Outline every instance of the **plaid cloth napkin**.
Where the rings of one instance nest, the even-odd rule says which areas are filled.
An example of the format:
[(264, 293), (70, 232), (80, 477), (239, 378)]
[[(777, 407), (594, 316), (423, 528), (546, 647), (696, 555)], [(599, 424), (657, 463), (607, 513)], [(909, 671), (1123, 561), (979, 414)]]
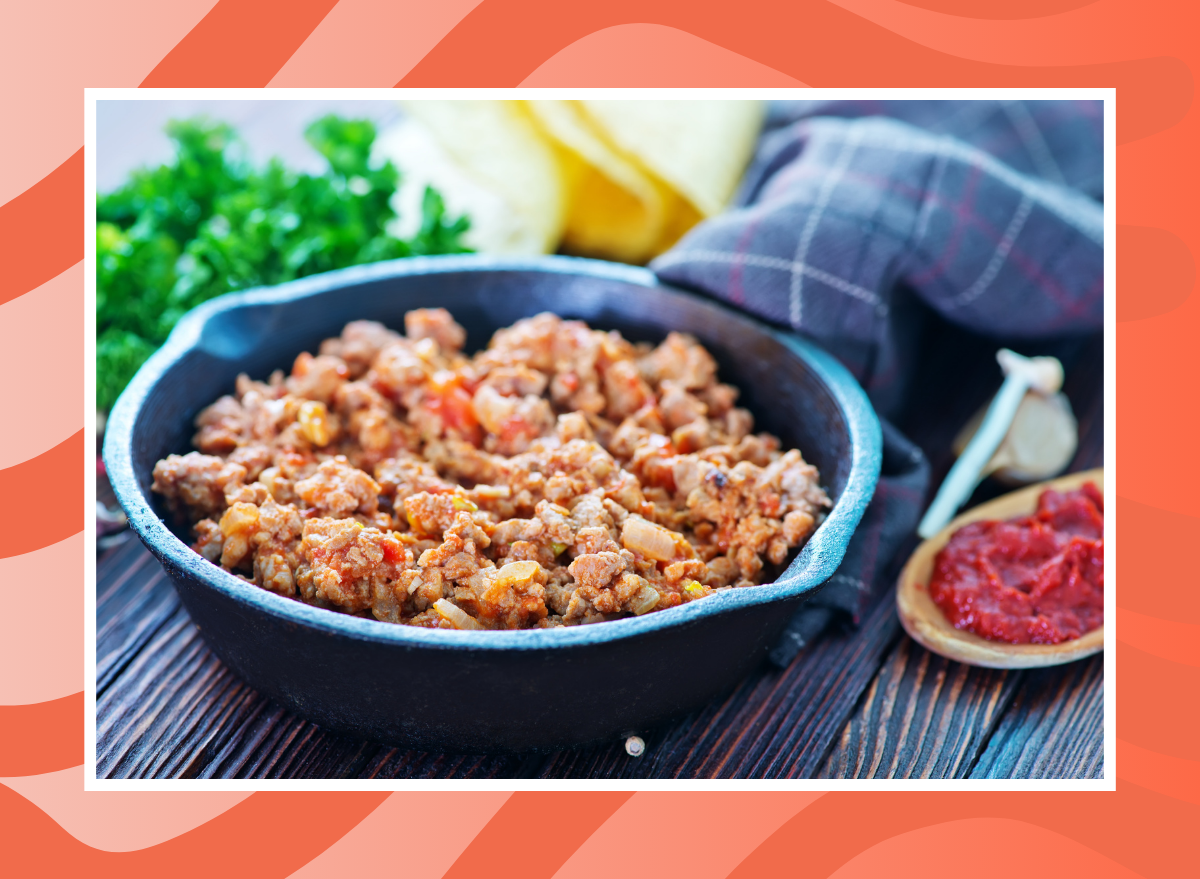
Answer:
[[(664, 281), (701, 291), (817, 341), (850, 368), (883, 416), (899, 415), (919, 352), (917, 330), (924, 310), (933, 309), (955, 324), (1001, 339), (1035, 339), (1099, 330), (1103, 319), (1103, 188), (1102, 106), (1101, 102), (1017, 101), (799, 101), (775, 106), (732, 210), (699, 225), (650, 266)], [(839, 615), (856, 620), (881, 588), (880, 575), (920, 518), (930, 473), (920, 450), (885, 422), (884, 470), (875, 496), (832, 582), (800, 610), (771, 656), (785, 665), (807, 641)]]

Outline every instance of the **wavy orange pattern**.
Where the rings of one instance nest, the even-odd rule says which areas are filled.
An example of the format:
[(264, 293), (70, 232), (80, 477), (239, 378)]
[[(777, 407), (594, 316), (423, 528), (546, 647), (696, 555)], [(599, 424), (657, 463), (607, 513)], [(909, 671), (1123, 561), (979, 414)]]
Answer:
[(0, 777), (0, 781), (46, 814), (73, 837), (92, 848), (110, 852), (134, 851), (151, 847), (179, 836), (211, 820), (251, 796), (253, 792), (215, 791), (143, 791), (131, 790), (99, 792), (85, 790), (86, 768), (81, 765), (57, 771), (22, 777)]
[[(34, 289), (83, 259), (82, 219), (79, 206), (84, 179), (84, 155), (82, 146), (68, 160), (28, 190), (0, 207), (0, 261), (6, 268), (0, 275), (0, 303), (7, 302)], [(68, 217), (77, 224), (72, 229)]]
[[(595, 52), (590, 36), (608, 28), (639, 33), (638, 51), (647, 52), (644, 24), (669, 28), (723, 51), (757, 85), (777, 85), (779, 75), (814, 85), (1088, 85), (1117, 87), (1121, 216), (1118, 314), (1121, 469), (1116, 515), (1120, 523), (1118, 785), (1116, 794), (948, 793), (833, 793), (784, 806), (775, 795), (747, 796), (736, 805), (742, 826), (778, 827), (765, 838), (743, 829), (726, 838), (725, 861), (706, 856), (682, 831), (653, 841), (672, 849), (670, 864), (693, 877), (869, 875), (873, 863), (905, 875), (903, 852), (923, 852), (922, 874), (945, 872), (970, 848), (953, 849), (954, 840), (1012, 837), (1019, 822), (1040, 832), (1019, 836), (1027, 862), (1066, 863), (1084, 847), (1092, 875), (1195, 876), (1193, 834), (1200, 821), (1200, 761), (1196, 761), (1200, 672), (1193, 636), (1200, 618), (1190, 557), (1172, 549), (1194, 546), (1200, 525), (1190, 500), (1200, 492), (1200, 473), (1177, 462), (1191, 460), (1197, 425), (1188, 393), (1198, 319), (1193, 291), (1200, 222), (1195, 216), (1197, 120), (1192, 98), (1198, 49), (1190, 5), (1160, 0), (805, 0), (783, 6), (757, 0), (736, 7), (650, 0), (567, 5), (544, 0), (461, 2), (461, 21), (432, 18), (413, 0), (394, 3), (422, 23), (411, 40), (397, 40), (388, 63), (362, 64), (363, 41), (388, 52), (388, 41), (360, 34), (366, 0), (343, 0), (332, 15), (333, 0), (221, 0), (180, 39), (180, 17), (146, 15), (104, 33), (110, 53), (161, 60), (111, 85), (184, 86), (260, 86), (272, 81), (295, 56), (310, 80), (331, 69), (357, 68), (366, 79), (403, 74), (400, 85), (516, 85), (538, 70), (585, 72), (596, 85), (621, 64), (622, 36)], [(387, 794), (259, 793), (167, 842), (133, 852), (105, 853), (76, 840), (29, 801), (0, 784), (0, 809), (8, 842), (0, 862), (11, 875), (65, 873), (286, 875), (327, 851), (382, 804)], [(453, 875), (610, 876), (617, 861), (592, 855), (636, 834), (653, 840), (656, 827), (722, 828), (723, 794), (680, 793), (695, 816), (690, 826), (652, 820), (669, 806), (655, 794), (515, 794), (482, 826), (467, 821)], [(22, 297), (80, 261), (83, 153), (80, 149), (49, 175), (0, 207), (0, 303)], [(0, 470), (0, 557), (28, 553), (80, 532), (81, 432)], [(82, 761), (83, 694), (0, 709), (0, 778), (62, 771)], [(79, 120), (79, 100), (45, 78), (8, 76), (4, 89), (23, 93), (8, 131), (34, 130), (44, 119)], [(38, 34), (49, 64), (67, 71), (81, 41), (89, 38), (90, 5), (77, 1), (78, 18), (62, 3), (59, 43)], [(657, 68), (705, 82), (704, 55), (693, 41), (652, 42)], [(25, 19), (13, 3), (0, 14), (0, 52), (17, 45)], [(59, 502), (44, 512), (16, 508), (49, 485)], [(47, 656), (79, 637), (73, 626), (46, 639)], [(395, 868), (394, 848), (375, 849), (375, 868)], [(37, 675), (39, 656), (2, 672)], [(649, 875), (652, 861), (620, 864), (630, 875)], [(0, 396), (7, 411), (13, 375)], [(75, 88), (97, 83), (78, 72)]]
[(517, 792), (509, 799), (470, 843), (445, 874), (446, 879), (466, 879), (494, 875), (510, 875), (527, 879), (550, 879), (576, 850), (633, 795), (627, 792), (569, 792), (531, 793)]
[[(792, 879), (823, 879), (861, 853), (898, 834), (966, 818), (1019, 820), (1045, 828), (1072, 840), (1141, 875), (1159, 877), (1187, 877), (1195, 863), (1188, 864), (1174, 835), (1198, 824), (1200, 808), (1165, 799), (1152, 791), (1119, 782), (1117, 794), (1064, 793), (981, 793), (908, 792), (904, 794), (832, 792), (795, 816), (748, 856), (730, 875), (728, 879), (764, 879), (777, 876)], [(1022, 839), (1018, 844), (1022, 864), (1036, 863), (1039, 851), (1024, 848)], [(1005, 846), (981, 854), (984, 858), (1000, 855)]]
[(1092, 4), (1097, 0), (901, 0), (909, 5), (946, 14), (988, 20), (1015, 20), (1044, 17), (1070, 11)]
[[(20, 430), (0, 431), (0, 471), (29, 460), (66, 439), (78, 430), (83, 409), (84, 390), (79, 380), (84, 364), (84, 351), (78, 342), (84, 332), (83, 295), (84, 268), (81, 261), (37, 287), (0, 305), (0, 377), (4, 378), (4, 404), (8, 412), (36, 412), (38, 417), (24, 421)], [(20, 376), (37, 375), (37, 382), (20, 381)], [(3, 565), (0, 563), (0, 582), (4, 582)], [(64, 344), (48, 344), (48, 340), (61, 340)]]
[(83, 524), (81, 466), (85, 459), (83, 433), (83, 429), (37, 457), (0, 471), (0, 498), (13, 499), (0, 507), (0, 559), (30, 552), (58, 542), (80, 531)]
[(336, 4), (338, 0), (220, 0), (209, 12), (155, 67), (140, 84), (147, 88), (176, 87), (264, 87)]
[(80, 692), (66, 697), (41, 703), (13, 706), (0, 706), (0, 777), (33, 775), (56, 771), (81, 764), (84, 760), (84, 694)]
[(388, 793), (330, 793), (258, 792), (199, 827), (160, 844), (132, 852), (109, 852), (93, 848), (75, 839), (43, 812), (0, 783), (0, 812), (6, 816), (6, 833), (21, 844), (7, 846), (3, 862), (11, 867), (15, 876), (171, 876), (210, 879), (216, 875), (287, 876), (327, 849), (366, 817), (388, 797)]

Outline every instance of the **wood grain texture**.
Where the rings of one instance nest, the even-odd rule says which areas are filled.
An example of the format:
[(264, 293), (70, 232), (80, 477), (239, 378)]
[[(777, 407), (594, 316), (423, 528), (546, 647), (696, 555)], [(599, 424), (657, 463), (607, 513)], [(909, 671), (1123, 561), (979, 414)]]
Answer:
[(938, 778), (965, 777), (976, 763), (998, 719), (1012, 699), (1020, 673), (966, 666), (925, 650), (907, 637), (903, 637), (871, 684), (856, 715), (849, 721), (821, 770), (821, 778)]
[(1057, 669), (1044, 669), (1025, 672), (1012, 702), (971, 774), (972, 778), (1100, 778), (1103, 774), (1103, 657), (1095, 657)]

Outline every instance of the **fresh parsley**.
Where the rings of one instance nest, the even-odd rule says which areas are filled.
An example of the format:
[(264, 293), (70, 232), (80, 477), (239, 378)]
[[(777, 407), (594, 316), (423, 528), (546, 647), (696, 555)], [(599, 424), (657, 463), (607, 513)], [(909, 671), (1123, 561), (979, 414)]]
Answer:
[(401, 174), (390, 162), (371, 162), (371, 149), (376, 133), (373, 123), (329, 115), (309, 125), (304, 136), (328, 161), (328, 170), (316, 176), (290, 170), (276, 159), (259, 169), (235, 157), (236, 134), (229, 126), (200, 118), (171, 122), (166, 130), (177, 146), (172, 163), (135, 171), (124, 186), (97, 199), (97, 407), (107, 411), (143, 362), (162, 344), (179, 318), (199, 303), (230, 291), (283, 282), (311, 274), (362, 263), (416, 255), (468, 252), (461, 239), (469, 224), (465, 217), (447, 218), (442, 197), (430, 187), (424, 193), (420, 230), (410, 239), (395, 238), (385, 230), (395, 215), (390, 204)]

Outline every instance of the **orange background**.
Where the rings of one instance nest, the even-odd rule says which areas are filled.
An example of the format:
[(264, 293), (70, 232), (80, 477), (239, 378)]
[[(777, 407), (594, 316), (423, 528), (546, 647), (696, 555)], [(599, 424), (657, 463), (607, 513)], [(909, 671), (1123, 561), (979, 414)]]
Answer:
[[(791, 0), (787, 3), (614, 0), (591, 4), (527, 0), (106, 0), (39, 0), (0, 8), (0, 372), (0, 591), (0, 868), (8, 875), (334, 876), (368, 868), (411, 876), (595, 877), (617, 875), (866, 877), (873, 876), (1200, 876), (1195, 834), (1200, 825), (1200, 603), (1190, 551), (1200, 536), (1192, 501), (1200, 492), (1194, 449), (1197, 301), (1191, 297), (1200, 232), (1194, 69), (1200, 61), (1192, 4), (1173, 0)], [(570, 86), (1116, 86), (1118, 98), (1119, 240), (1119, 492), (1117, 792), (1113, 793), (200, 793), (82, 792), (83, 728), (82, 459), (83, 87), (87, 86), (512, 86), (522, 84)]]

